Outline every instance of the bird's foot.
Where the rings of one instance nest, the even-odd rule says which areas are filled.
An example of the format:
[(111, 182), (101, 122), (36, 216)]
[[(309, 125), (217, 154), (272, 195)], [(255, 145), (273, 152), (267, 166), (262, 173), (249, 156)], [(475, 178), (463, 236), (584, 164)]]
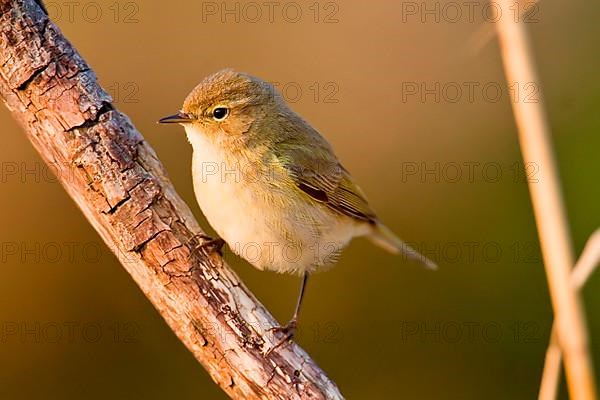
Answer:
[(215, 252), (222, 256), (223, 255), (222, 248), (226, 243), (221, 237), (213, 238), (204, 234), (197, 234), (190, 240), (195, 250), (205, 249), (210, 253)]
[(283, 334), (283, 337), (272, 347), (266, 352), (265, 356), (269, 355), (275, 350), (285, 344), (291, 343), (297, 332), (297, 319), (291, 319), (286, 326), (281, 326), (273, 327), (268, 330), (271, 332), (277, 332)]

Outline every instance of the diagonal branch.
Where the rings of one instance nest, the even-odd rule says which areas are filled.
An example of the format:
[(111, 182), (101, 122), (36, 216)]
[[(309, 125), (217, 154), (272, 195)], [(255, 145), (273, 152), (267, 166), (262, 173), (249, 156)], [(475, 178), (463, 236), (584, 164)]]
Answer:
[(227, 394), (236, 399), (342, 399), (336, 386), (300, 347), (294, 344), (276, 350), (265, 357), (265, 352), (279, 340), (267, 331), (277, 322), (239, 280), (219, 256), (198, 252), (189, 245), (192, 238), (201, 231), (191, 212), (175, 191), (155, 153), (125, 115), (116, 110), (109, 95), (97, 85), (94, 73), (34, 0), (0, 0), (0, 95), (41, 156), (56, 172), (64, 187), (175, 333)]

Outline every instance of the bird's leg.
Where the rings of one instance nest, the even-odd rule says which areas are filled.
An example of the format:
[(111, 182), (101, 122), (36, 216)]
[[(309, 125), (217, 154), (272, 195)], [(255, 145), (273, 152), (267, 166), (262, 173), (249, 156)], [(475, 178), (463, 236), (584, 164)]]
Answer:
[(279, 326), (271, 328), (270, 331), (275, 332), (280, 332), (284, 334), (284, 337), (274, 346), (268, 350), (267, 355), (277, 348), (283, 344), (287, 342), (291, 342), (295, 335), (297, 330), (298, 320), (307, 282), (310, 274), (307, 272), (305, 272), (303, 278), (295, 310), (293, 315), (290, 321), (284, 326)]
[[(210, 252), (216, 252), (222, 256), (222, 248), (226, 243), (223, 239), (219, 237), (213, 238), (205, 234), (201, 233), (199, 234), (195, 234), (190, 240), (190, 242), (198, 242), (196, 243), (192, 243), (194, 250), (206, 249)], [(199, 242), (201, 238), (202, 242)]]

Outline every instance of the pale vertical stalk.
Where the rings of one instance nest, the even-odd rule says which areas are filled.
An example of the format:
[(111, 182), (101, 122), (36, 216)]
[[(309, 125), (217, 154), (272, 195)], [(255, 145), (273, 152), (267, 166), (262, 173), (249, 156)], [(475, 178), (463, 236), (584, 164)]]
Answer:
[(550, 342), (546, 351), (543, 374), (542, 377), (538, 396), (538, 400), (555, 400), (557, 397), (558, 388), (560, 379), (560, 369), (562, 358), (561, 350), (557, 340), (556, 328), (556, 324), (553, 324)]
[[(521, 149), (525, 163), (536, 165), (539, 169), (537, 182), (529, 182), (529, 188), (533, 206), (553, 308), (555, 312), (558, 341), (563, 352), (569, 393), (572, 399), (596, 399), (596, 391), (592, 364), (589, 352), (585, 318), (577, 290), (571, 285), (570, 271), (574, 263), (564, 207), (545, 113), (540, 95), (537, 102), (527, 102), (517, 96), (512, 105), (518, 131)], [(515, 21), (508, 11), (514, 0), (500, 0), (496, 2), (504, 12), (496, 25), (499, 37), (506, 78), (509, 86), (516, 82), (521, 87), (528, 83), (534, 83), (539, 89), (539, 82), (533, 64), (525, 30), (522, 22)]]
[[(557, 340), (556, 325), (553, 325), (550, 343), (547, 349), (543, 373), (538, 398), (540, 400), (553, 400), (557, 398), (558, 387), (560, 376), (560, 366), (562, 358), (560, 347)], [(575, 266), (571, 275), (571, 282), (576, 290), (581, 290), (588, 278), (592, 273), (600, 262), (600, 228), (589, 239), (580, 257)]]

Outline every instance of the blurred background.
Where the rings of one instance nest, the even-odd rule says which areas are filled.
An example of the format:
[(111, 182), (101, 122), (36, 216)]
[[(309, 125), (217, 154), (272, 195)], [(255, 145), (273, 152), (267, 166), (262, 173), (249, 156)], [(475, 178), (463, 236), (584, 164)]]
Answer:
[[(343, 394), (352, 399), (531, 399), (536, 397), (552, 320), (552, 314), (526, 182), (535, 178), (536, 165), (522, 165), (510, 102), (540, 100), (539, 86), (526, 82), (505, 83), (496, 39), (491, 35), (493, 10), (486, 3), (378, 1), (258, 2), (133, 2), (119, 1), (45, 2), (51, 16), (96, 72), (99, 80), (158, 153), (176, 187), (208, 231), (212, 233), (194, 200), (190, 169), (191, 150), (179, 126), (157, 126), (156, 120), (179, 109), (187, 93), (205, 76), (226, 66), (250, 73), (276, 84), (290, 104), (330, 140), (344, 164), (353, 174), (386, 224), (441, 266), (435, 273), (387, 254), (364, 240), (354, 241), (333, 270), (315, 276), (308, 288), (298, 341), (339, 386)], [(9, 399), (77, 399), (132, 398), (225, 399), (224, 395), (178, 340), (96, 234), (27, 141), (4, 107), (0, 107), (3, 144), (0, 148), (0, 268), (0, 396)], [(543, 0), (536, 5), (519, 3), (502, 15), (526, 19), (530, 32), (556, 148), (575, 251), (579, 254), (588, 236), (600, 225), (600, 134), (600, 58), (598, 47), (600, 3), (577, 0), (568, 4)], [(257, 271), (227, 251), (226, 259), (258, 297), (284, 323), (292, 313), (299, 283), (298, 278)], [(600, 368), (600, 278), (597, 274), (587, 284), (584, 295), (597, 374)]]

